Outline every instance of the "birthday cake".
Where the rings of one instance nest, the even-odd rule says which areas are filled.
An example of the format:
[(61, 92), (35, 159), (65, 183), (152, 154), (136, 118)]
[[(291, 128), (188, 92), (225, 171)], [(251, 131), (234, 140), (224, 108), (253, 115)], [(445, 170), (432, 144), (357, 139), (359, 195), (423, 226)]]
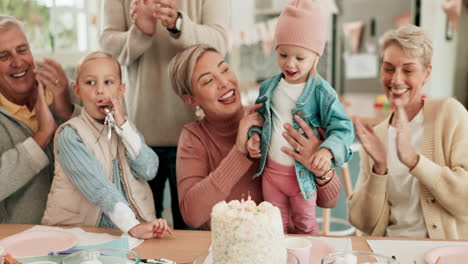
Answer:
[(257, 206), (254, 201), (250, 200), (240, 202), (236, 200), (227, 203), (224, 201), (218, 203), (213, 207), (211, 215), (212, 243), (212, 251), (213, 263), (218, 264), (257, 264), (286, 263), (287, 257), (287, 253), (284, 244), (284, 236), (282, 222), (280, 212), (278, 208), (267, 202), (262, 202)]

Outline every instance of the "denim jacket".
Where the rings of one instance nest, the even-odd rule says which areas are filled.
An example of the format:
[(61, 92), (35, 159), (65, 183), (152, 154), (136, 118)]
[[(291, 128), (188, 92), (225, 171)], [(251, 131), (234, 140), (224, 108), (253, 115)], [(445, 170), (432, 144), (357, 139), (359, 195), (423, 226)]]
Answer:
[[(327, 148), (333, 153), (333, 157), (332, 163), (334, 167), (340, 167), (351, 158), (352, 154), (350, 146), (354, 139), (354, 129), (351, 121), (346, 115), (343, 108), (338, 99), (335, 91), (322, 77), (310, 75), (303, 91), (296, 102), (296, 108), (291, 109), (291, 114), (300, 116), (312, 129), (316, 135), (320, 138), (317, 128), (320, 127), (324, 128), (326, 133), (326, 138), (318, 149)], [(249, 138), (254, 132), (261, 134), (261, 150), (260, 166), (254, 178), (261, 175), (265, 166), (271, 135), (272, 127), (271, 100), (275, 89), (283, 76), (283, 74), (279, 74), (263, 82), (260, 87), (259, 97), (257, 98), (256, 103), (264, 103), (263, 107), (257, 111), (265, 118), (263, 128), (254, 127), (249, 130)], [(296, 160), (295, 165), (296, 175), (303, 197), (307, 200), (315, 193), (316, 189), (313, 172), (311, 172)], [(300, 129), (299, 124), (293, 119), (293, 125), (295, 129)]]

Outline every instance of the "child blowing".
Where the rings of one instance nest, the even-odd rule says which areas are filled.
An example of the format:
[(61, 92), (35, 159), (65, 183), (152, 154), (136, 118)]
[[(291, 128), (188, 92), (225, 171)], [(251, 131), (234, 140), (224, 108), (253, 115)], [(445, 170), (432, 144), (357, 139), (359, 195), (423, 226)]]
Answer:
[[(265, 118), (263, 128), (254, 127), (249, 132), (250, 138), (247, 144), (250, 156), (254, 158), (260, 158), (260, 168), (256, 175), (262, 175), (262, 188), (264, 199), (279, 207), (281, 211), (285, 232), (290, 218), (297, 233), (318, 234), (318, 227), (315, 217), (315, 205), (331, 204), (335, 206), (340, 187), (338, 179), (332, 182), (334, 194), (317, 196), (317, 184), (326, 185), (335, 174), (333, 167), (339, 166), (350, 159), (352, 153), (349, 148), (354, 138), (352, 123), (345, 114), (334, 90), (326, 81), (317, 74), (317, 63), (324, 50), (326, 39), (326, 18), (319, 7), (311, 0), (293, 0), (288, 4), (279, 17), (276, 28), (275, 39), (278, 65), (282, 73), (263, 82), (256, 102), (265, 104), (258, 112)], [(298, 117), (303, 119), (320, 139), (319, 128), (325, 130), (326, 138), (309, 160), (311, 171), (285, 153), (284, 147), (292, 147), (283, 136), (285, 123), (290, 123), (298, 130)], [(335, 199), (334, 203), (329, 201)]]
[(122, 108), (118, 101), (124, 94), (125, 86), (121, 81), (120, 64), (110, 55), (103, 52), (93, 52), (83, 58), (76, 71), (75, 95), (82, 101), (83, 107), (81, 115), (70, 120), (59, 127), (56, 132), (54, 145), (55, 159), (55, 174), (42, 223), (50, 225), (72, 225), (110, 227), (117, 227), (124, 232), (134, 237), (146, 239), (154, 237), (161, 237), (166, 233), (172, 233), (165, 220), (155, 218), (153, 197), (147, 181), (152, 179), (156, 173), (159, 160), (155, 153), (145, 144), (143, 139), (132, 124), (126, 118)]

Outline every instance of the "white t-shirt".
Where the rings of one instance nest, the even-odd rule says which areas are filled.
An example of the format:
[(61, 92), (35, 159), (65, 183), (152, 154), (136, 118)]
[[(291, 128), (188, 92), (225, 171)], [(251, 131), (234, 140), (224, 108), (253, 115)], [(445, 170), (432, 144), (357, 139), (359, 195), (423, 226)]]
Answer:
[(284, 124), (288, 123), (292, 125), (293, 121), (291, 110), (296, 108), (296, 103), (305, 86), (305, 83), (297, 84), (289, 84), (282, 78), (278, 84), (278, 85), (273, 93), (271, 106), (272, 118), (272, 132), (270, 140), (270, 144), (268, 152), (269, 158), (272, 158), (274, 161), (283, 165), (290, 166), (294, 166), (294, 159), (281, 151), (282, 146), (292, 149), (292, 147), (281, 134), (285, 131)]
[[(396, 128), (390, 126), (388, 130), (388, 153), (387, 151), (388, 181), (387, 187), (388, 193), (388, 199), (390, 203), (390, 220), (386, 232), (386, 236), (391, 237), (401, 237), (424, 238), (428, 237), (424, 219), (420, 202), (420, 196), (419, 181), (409, 173), (409, 168), (404, 165), (398, 158), (396, 146)], [(424, 130), (424, 117), (422, 109), (409, 123), (411, 134), (410, 142), (417, 153), (420, 149)]]

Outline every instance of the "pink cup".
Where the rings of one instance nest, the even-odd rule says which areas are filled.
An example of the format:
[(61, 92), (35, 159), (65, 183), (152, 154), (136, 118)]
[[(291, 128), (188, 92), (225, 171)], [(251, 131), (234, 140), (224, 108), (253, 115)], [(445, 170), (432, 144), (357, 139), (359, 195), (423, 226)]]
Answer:
[(298, 259), (299, 263), (300, 264), (309, 264), (310, 262), (310, 256), (312, 244), (313, 243), (309, 240), (304, 238), (298, 237), (286, 237), (285, 242), (288, 253), (293, 255)]

